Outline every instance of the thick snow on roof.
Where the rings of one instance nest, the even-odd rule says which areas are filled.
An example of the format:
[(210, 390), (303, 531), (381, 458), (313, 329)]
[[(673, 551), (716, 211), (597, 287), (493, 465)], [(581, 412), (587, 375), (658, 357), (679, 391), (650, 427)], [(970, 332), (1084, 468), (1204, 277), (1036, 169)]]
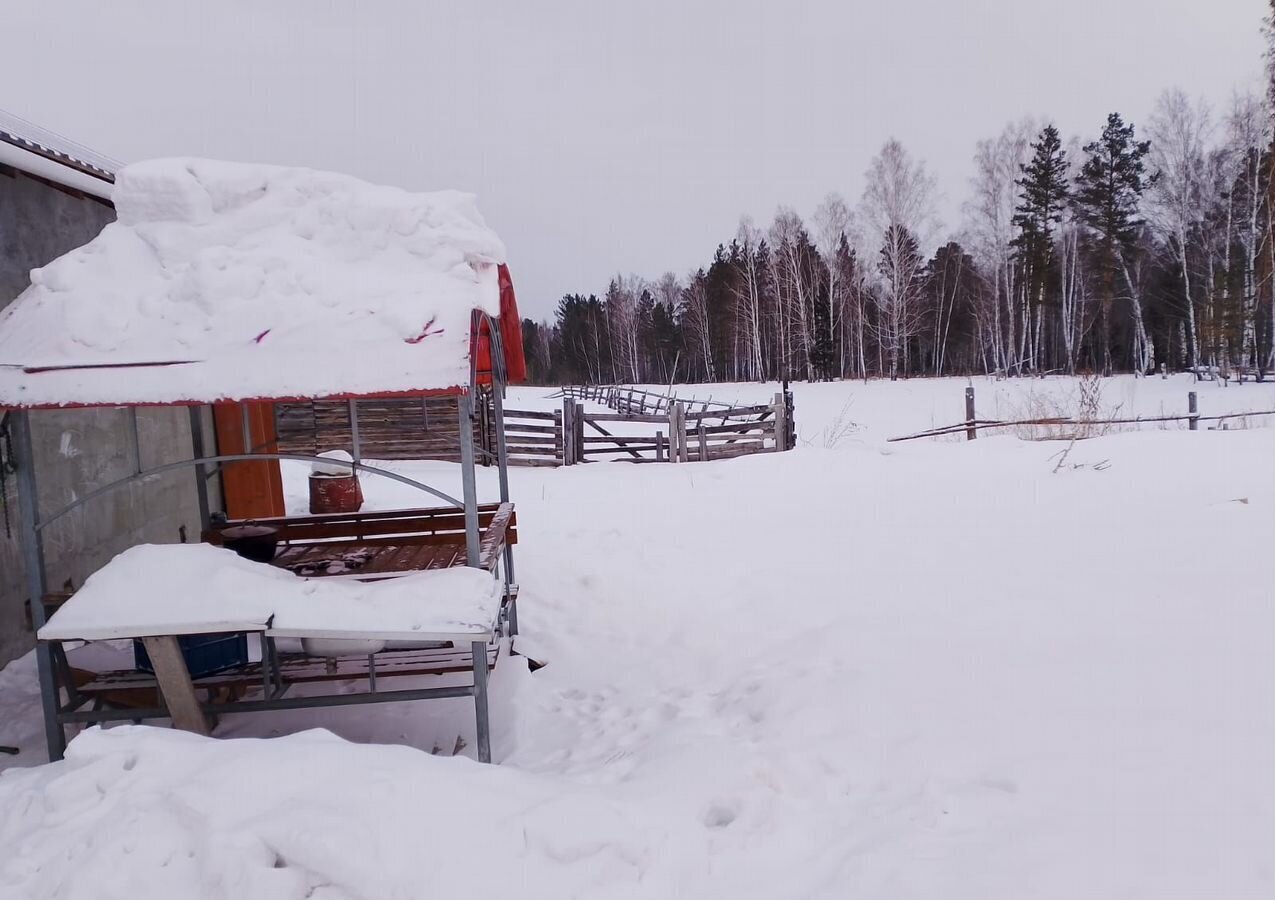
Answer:
[(499, 313), (497, 265), (504, 261), (504, 246), (479, 216), (472, 196), (455, 192), (413, 193), (320, 171), (191, 159), (165, 159), (126, 166), (118, 175), (113, 198), (119, 218), (92, 241), (32, 273), (32, 286), (0, 315), (0, 405), (119, 404), (378, 394), (443, 389), (468, 384), (470, 315), (475, 308)]

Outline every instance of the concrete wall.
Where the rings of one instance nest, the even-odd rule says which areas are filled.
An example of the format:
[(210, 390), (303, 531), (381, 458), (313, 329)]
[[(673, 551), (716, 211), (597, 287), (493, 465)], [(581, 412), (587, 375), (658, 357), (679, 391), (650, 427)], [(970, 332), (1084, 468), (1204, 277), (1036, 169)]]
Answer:
[[(192, 456), (188, 414), (184, 409), (142, 409), (137, 412), (138, 442), (134, 449), (130, 416), (126, 409), (34, 411), (31, 415), (40, 511), (45, 518), (94, 488), (134, 472), (138, 454), (143, 468)], [(182, 469), (98, 498), (49, 527), (44, 534), (49, 587), (56, 590), (69, 580), (76, 586), (118, 552), (140, 542), (176, 542), (183, 525), (192, 540), (198, 540), (199, 524), (194, 469)], [(0, 309), (29, 284), (29, 271), (92, 239), (115, 215), (109, 206), (64, 192), (42, 182), (0, 167)], [(30, 648), (33, 642), (25, 607), (27, 594), (21, 560), (16, 485), (12, 474), (7, 477), (9, 534), (0, 520), (0, 665)]]

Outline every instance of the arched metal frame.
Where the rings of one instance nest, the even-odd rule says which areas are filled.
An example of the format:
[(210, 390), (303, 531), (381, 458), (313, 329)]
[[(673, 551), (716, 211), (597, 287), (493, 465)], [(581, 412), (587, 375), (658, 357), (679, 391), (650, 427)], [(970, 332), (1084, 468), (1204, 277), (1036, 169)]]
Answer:
[(62, 508), (50, 516), (38, 519), (35, 530), (40, 531), (72, 511), (99, 497), (135, 482), (144, 480), (186, 467), (197, 467), (214, 463), (244, 461), (283, 460), (293, 460), (322, 463), (335, 466), (348, 466), (352, 471), (365, 472), (397, 481), (431, 494), (458, 508), (463, 508), (463, 502), (426, 484), (386, 470), (362, 464), (309, 455), (276, 453), (246, 453), (196, 457), (165, 464), (130, 475), (96, 489)]
[[(29, 411), (20, 408), (11, 412), (16, 453), (19, 461), (16, 474), (19, 490), (23, 559), (34, 627), (37, 632), (46, 622), (43, 598), (48, 594), (43, 545), (43, 529), (92, 500), (133, 483), (187, 467), (196, 467), (201, 526), (209, 527), (205, 466), (223, 463), (288, 459), (349, 466), (351, 470), (388, 478), (436, 496), (448, 504), (464, 511), (468, 565), (479, 566), (480, 549), (473, 431), (475, 398), (480, 395), (479, 376), (490, 375), (501, 502), (509, 501), (507, 449), (503, 425), (503, 397), (508, 377), (498, 320), (483, 310), (474, 310), (471, 320), (470, 376), (468, 390), (458, 395), (462, 494), (459, 500), (422, 482), (360, 462), (356, 403), (350, 402), (354, 461), (349, 463), (304, 454), (253, 453), (205, 455), (201, 406), (191, 406), (192, 457), (142, 471), (138, 457), (134, 473), (89, 492), (47, 517), (40, 517)], [(67, 739), (59, 718), (60, 693), (50, 645), (39, 641), (36, 652), (47, 743), (51, 761), (63, 758)], [(474, 691), (479, 727), (480, 756), (487, 758), (485, 667), (482, 674), (483, 688)], [(491, 372), (478, 372), (478, 340), (484, 333), (489, 341)], [(503, 578), (508, 586), (513, 583), (512, 548), (505, 545)], [(507, 619), (511, 635), (517, 633), (516, 612), (511, 601)], [(136, 408), (130, 408), (135, 428)], [(134, 431), (134, 451), (140, 456)]]

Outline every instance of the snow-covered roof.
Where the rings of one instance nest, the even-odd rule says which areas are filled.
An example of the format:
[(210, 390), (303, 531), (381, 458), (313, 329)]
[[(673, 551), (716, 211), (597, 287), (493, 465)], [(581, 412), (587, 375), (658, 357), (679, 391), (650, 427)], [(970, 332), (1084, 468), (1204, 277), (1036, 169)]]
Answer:
[(116, 405), (381, 395), (458, 389), (469, 384), (470, 321), (473, 309), (499, 314), (498, 265), (504, 261), (504, 245), (484, 223), (471, 196), (457, 192), (415, 193), (314, 170), (191, 159), (164, 159), (129, 165), (117, 174), (113, 198), (119, 218), (93, 240), (32, 273), (32, 286), (0, 314), (0, 406)]
[(0, 163), (65, 186), (108, 200), (111, 196), (115, 171), (121, 167), (118, 162), (85, 146), (6, 111), (0, 109)]

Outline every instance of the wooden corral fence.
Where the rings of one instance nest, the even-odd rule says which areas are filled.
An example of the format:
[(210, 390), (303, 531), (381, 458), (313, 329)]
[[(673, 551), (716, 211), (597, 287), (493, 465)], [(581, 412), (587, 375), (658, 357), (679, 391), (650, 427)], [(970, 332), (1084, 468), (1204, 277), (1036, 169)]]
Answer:
[(680, 398), (676, 395), (617, 385), (564, 386), (559, 393), (564, 397), (597, 402), (607, 406), (620, 413), (631, 415), (654, 415), (667, 414), (674, 403), (680, 402), (688, 412), (716, 410), (728, 410), (734, 408), (732, 404), (711, 399)]
[[(569, 465), (606, 458), (635, 462), (686, 462), (722, 459), (762, 452), (784, 451), (796, 445), (792, 395), (787, 391), (776, 394), (771, 403), (740, 406), (712, 400), (692, 400), (637, 388), (614, 385), (565, 386), (561, 391), (563, 410), (554, 416), (562, 421), (563, 446), (562, 465)], [(581, 399), (607, 405), (613, 413), (587, 412)]]
[[(704, 461), (790, 449), (796, 444), (791, 392), (776, 393), (771, 403), (739, 406), (710, 401), (683, 400), (636, 389), (594, 386), (564, 389), (561, 408), (551, 411), (504, 409), (505, 440), (511, 466), (564, 466), (610, 458), (634, 462), (681, 462)], [(432, 459), (459, 462), (458, 411), (454, 397), (404, 400), (359, 400), (354, 408), (349, 401), (320, 401), (277, 404), (276, 428), (279, 452), (312, 455), (329, 450), (352, 448), (356, 431), (362, 457), (372, 459)], [(495, 460), (496, 436), (491, 397), (480, 405), (474, 434), (481, 461), (489, 464)], [(584, 407), (584, 399), (609, 405), (614, 412), (591, 412)]]

